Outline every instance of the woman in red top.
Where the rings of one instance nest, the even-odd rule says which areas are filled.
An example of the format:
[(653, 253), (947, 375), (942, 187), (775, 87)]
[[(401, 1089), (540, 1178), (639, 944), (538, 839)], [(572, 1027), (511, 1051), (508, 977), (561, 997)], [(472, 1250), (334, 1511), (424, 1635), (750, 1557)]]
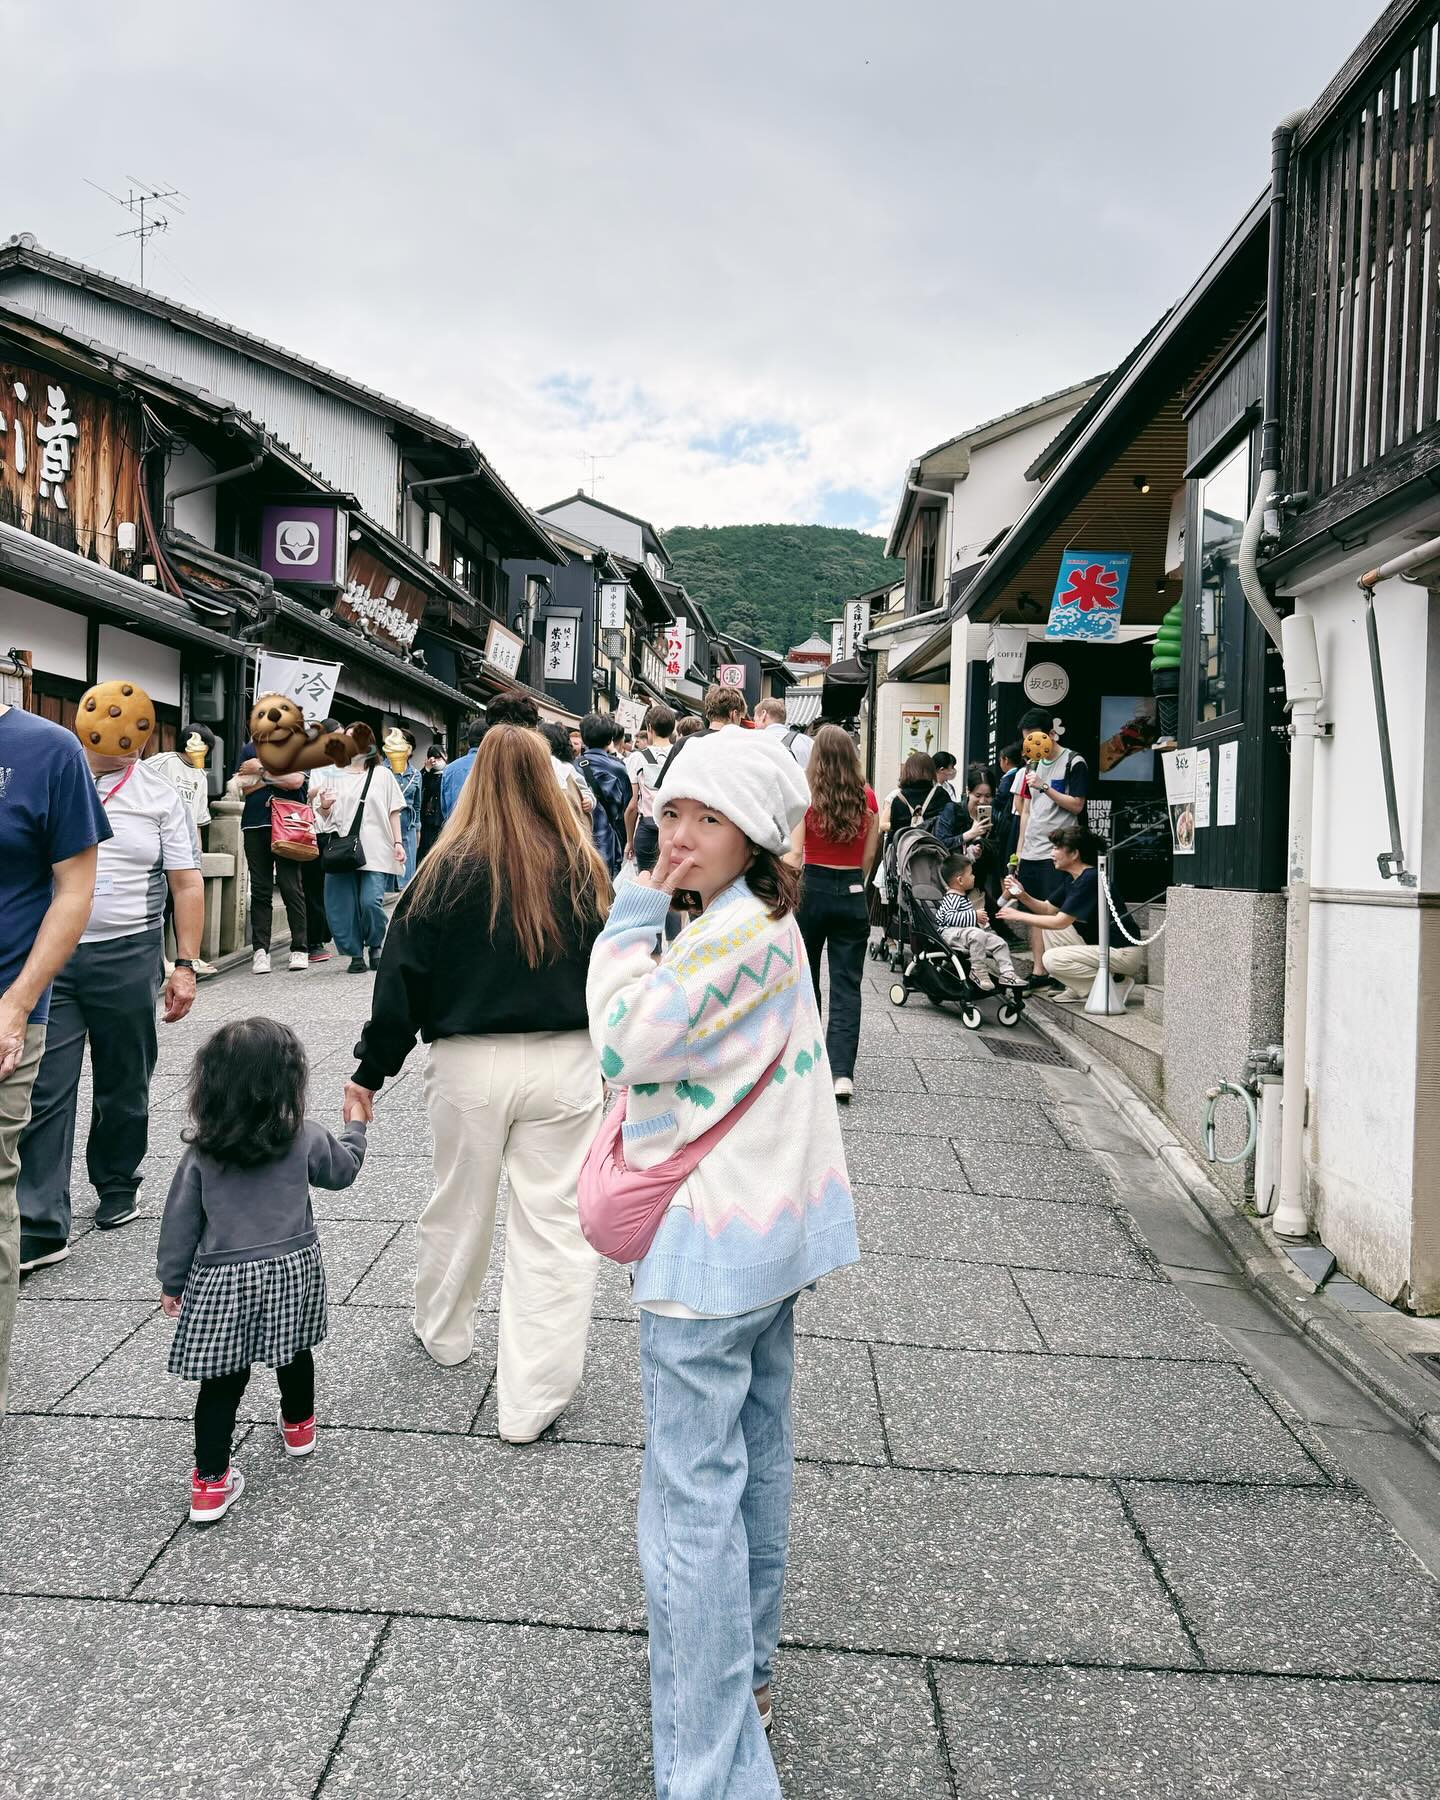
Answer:
[(806, 771), (811, 791), (812, 803), (795, 837), (796, 860), (803, 856), (803, 882), (798, 919), (807, 949), (818, 1003), (823, 1006), (820, 975), (822, 953), (828, 948), (830, 995), (827, 1043), (837, 1101), (848, 1104), (853, 1095), (855, 1064), (859, 1038), (863, 968), (869, 929), (866, 885), (875, 857), (878, 838), (878, 801), (863, 775), (855, 744), (840, 726), (824, 725), (818, 733)]

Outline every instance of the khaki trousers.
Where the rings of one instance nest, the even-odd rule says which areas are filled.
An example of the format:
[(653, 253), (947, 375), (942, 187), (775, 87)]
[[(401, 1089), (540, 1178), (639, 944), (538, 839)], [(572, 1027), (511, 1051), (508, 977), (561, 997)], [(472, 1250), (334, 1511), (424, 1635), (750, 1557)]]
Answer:
[(418, 1220), (414, 1329), (436, 1362), (449, 1366), (464, 1361), (473, 1349), (476, 1309), (490, 1260), (502, 1166), (508, 1175), (510, 1192), (499, 1322), (497, 1394), (501, 1436), (524, 1442), (536, 1436), (568, 1406), (581, 1380), (599, 1257), (581, 1236), (576, 1191), (581, 1163), (602, 1118), (602, 1082), (588, 1032), (536, 1033), (454, 1037), (433, 1042), (424, 1083), (434, 1138), (435, 1193)]
[[(1044, 931), (1044, 972), (1063, 983), (1069, 998), (1088, 999), (1099, 965), (1098, 947), (1086, 945), (1073, 926), (1056, 931)], [(1111, 943), (1110, 962), (1112, 977), (1138, 977), (1143, 967), (1143, 950)]]
[(46, 1026), (32, 1023), (26, 1029), (22, 1052), (16, 1067), (0, 1083), (0, 1418), (7, 1409), (10, 1347), (15, 1319), (19, 1280), (20, 1224), (17, 1196), (19, 1169), (18, 1147), (21, 1134), (30, 1117), (32, 1092), (45, 1048)]

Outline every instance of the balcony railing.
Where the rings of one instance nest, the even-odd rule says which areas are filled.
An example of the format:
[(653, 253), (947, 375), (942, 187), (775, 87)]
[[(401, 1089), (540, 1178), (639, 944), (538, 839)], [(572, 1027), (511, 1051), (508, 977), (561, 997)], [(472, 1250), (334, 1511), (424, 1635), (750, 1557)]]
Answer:
[(1306, 534), (1367, 505), (1422, 472), (1440, 453), (1437, 253), (1440, 249), (1440, 158), (1437, 154), (1437, 74), (1440, 70), (1440, 4), (1394, 5), (1309, 114), (1294, 143), (1283, 329), (1288, 393), (1286, 484), (1307, 496)]

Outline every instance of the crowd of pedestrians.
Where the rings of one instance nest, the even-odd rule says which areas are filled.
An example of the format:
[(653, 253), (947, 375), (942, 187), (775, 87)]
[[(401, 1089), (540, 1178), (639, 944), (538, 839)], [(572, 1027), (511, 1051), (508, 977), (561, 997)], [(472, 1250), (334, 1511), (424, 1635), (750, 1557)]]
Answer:
[[(1095, 970), (1096, 842), (1082, 821), (1085, 761), (1048, 736), (958, 780), (952, 759), (912, 754), (883, 804), (865, 779), (854, 739), (834, 723), (802, 734), (765, 702), (751, 725), (738, 692), (715, 686), (694, 722), (658, 705), (630, 742), (612, 717), (589, 714), (574, 732), (541, 722), (529, 696), (499, 699), (452, 764), (398, 731), (345, 767), (274, 778), (245, 746), (234, 779), (251, 882), (254, 972), (268, 973), (272, 896), (278, 888), (290, 923), (292, 970), (338, 949), (375, 982), (334, 1133), (306, 1117), (306, 1052), (287, 1024), (261, 1015), (224, 1026), (203, 1043), (189, 1076), (187, 1142), (164, 1208), (156, 1267), (163, 1310), (176, 1324), (169, 1369), (196, 1387), (190, 1519), (219, 1520), (244, 1490), (231, 1453), (237, 1410), (256, 1364), (277, 1372), (276, 1431), (291, 1458), (316, 1451), (317, 1349), (328, 1329), (323, 1251), (309, 1189), (345, 1187), (359, 1174), (376, 1105), (423, 1040), (434, 1180), (417, 1224), (413, 1331), (438, 1365), (468, 1359), (508, 1176), (496, 1381), (500, 1436), (529, 1445), (568, 1408), (581, 1382), (601, 1251), (631, 1266), (647, 1429), (637, 1537), (647, 1596), (656, 1783), (661, 1796), (778, 1794), (767, 1742), (790, 1522), (795, 1297), (859, 1253), (837, 1108), (854, 1096), (872, 879), (886, 836), (922, 824), (948, 844), (949, 926), (1016, 980), (995, 920), (1040, 939), (1035, 978), (1078, 993)], [(194, 759), (143, 756), (155, 719), (142, 690), (85, 697), (74, 734), (23, 711), (0, 710), (0, 1408), (19, 1273), (66, 1255), (77, 1099), (86, 1042), (94, 1075), (87, 1160), (104, 1230), (135, 1218), (158, 1026), (190, 1011), (203, 912)], [(307, 864), (283, 853), (299, 807), (320, 826), (324, 850)], [(176, 955), (163, 960), (167, 909)]]

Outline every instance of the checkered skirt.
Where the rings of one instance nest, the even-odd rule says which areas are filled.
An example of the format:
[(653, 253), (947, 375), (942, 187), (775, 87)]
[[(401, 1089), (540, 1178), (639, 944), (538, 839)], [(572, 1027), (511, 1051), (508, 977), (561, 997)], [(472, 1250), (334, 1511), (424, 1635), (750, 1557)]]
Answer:
[(194, 1266), (188, 1279), (168, 1365), (170, 1373), (188, 1380), (206, 1380), (234, 1373), (258, 1363), (277, 1368), (290, 1363), (299, 1352), (323, 1342), (328, 1330), (326, 1279), (318, 1242), (282, 1256), (246, 1262)]

